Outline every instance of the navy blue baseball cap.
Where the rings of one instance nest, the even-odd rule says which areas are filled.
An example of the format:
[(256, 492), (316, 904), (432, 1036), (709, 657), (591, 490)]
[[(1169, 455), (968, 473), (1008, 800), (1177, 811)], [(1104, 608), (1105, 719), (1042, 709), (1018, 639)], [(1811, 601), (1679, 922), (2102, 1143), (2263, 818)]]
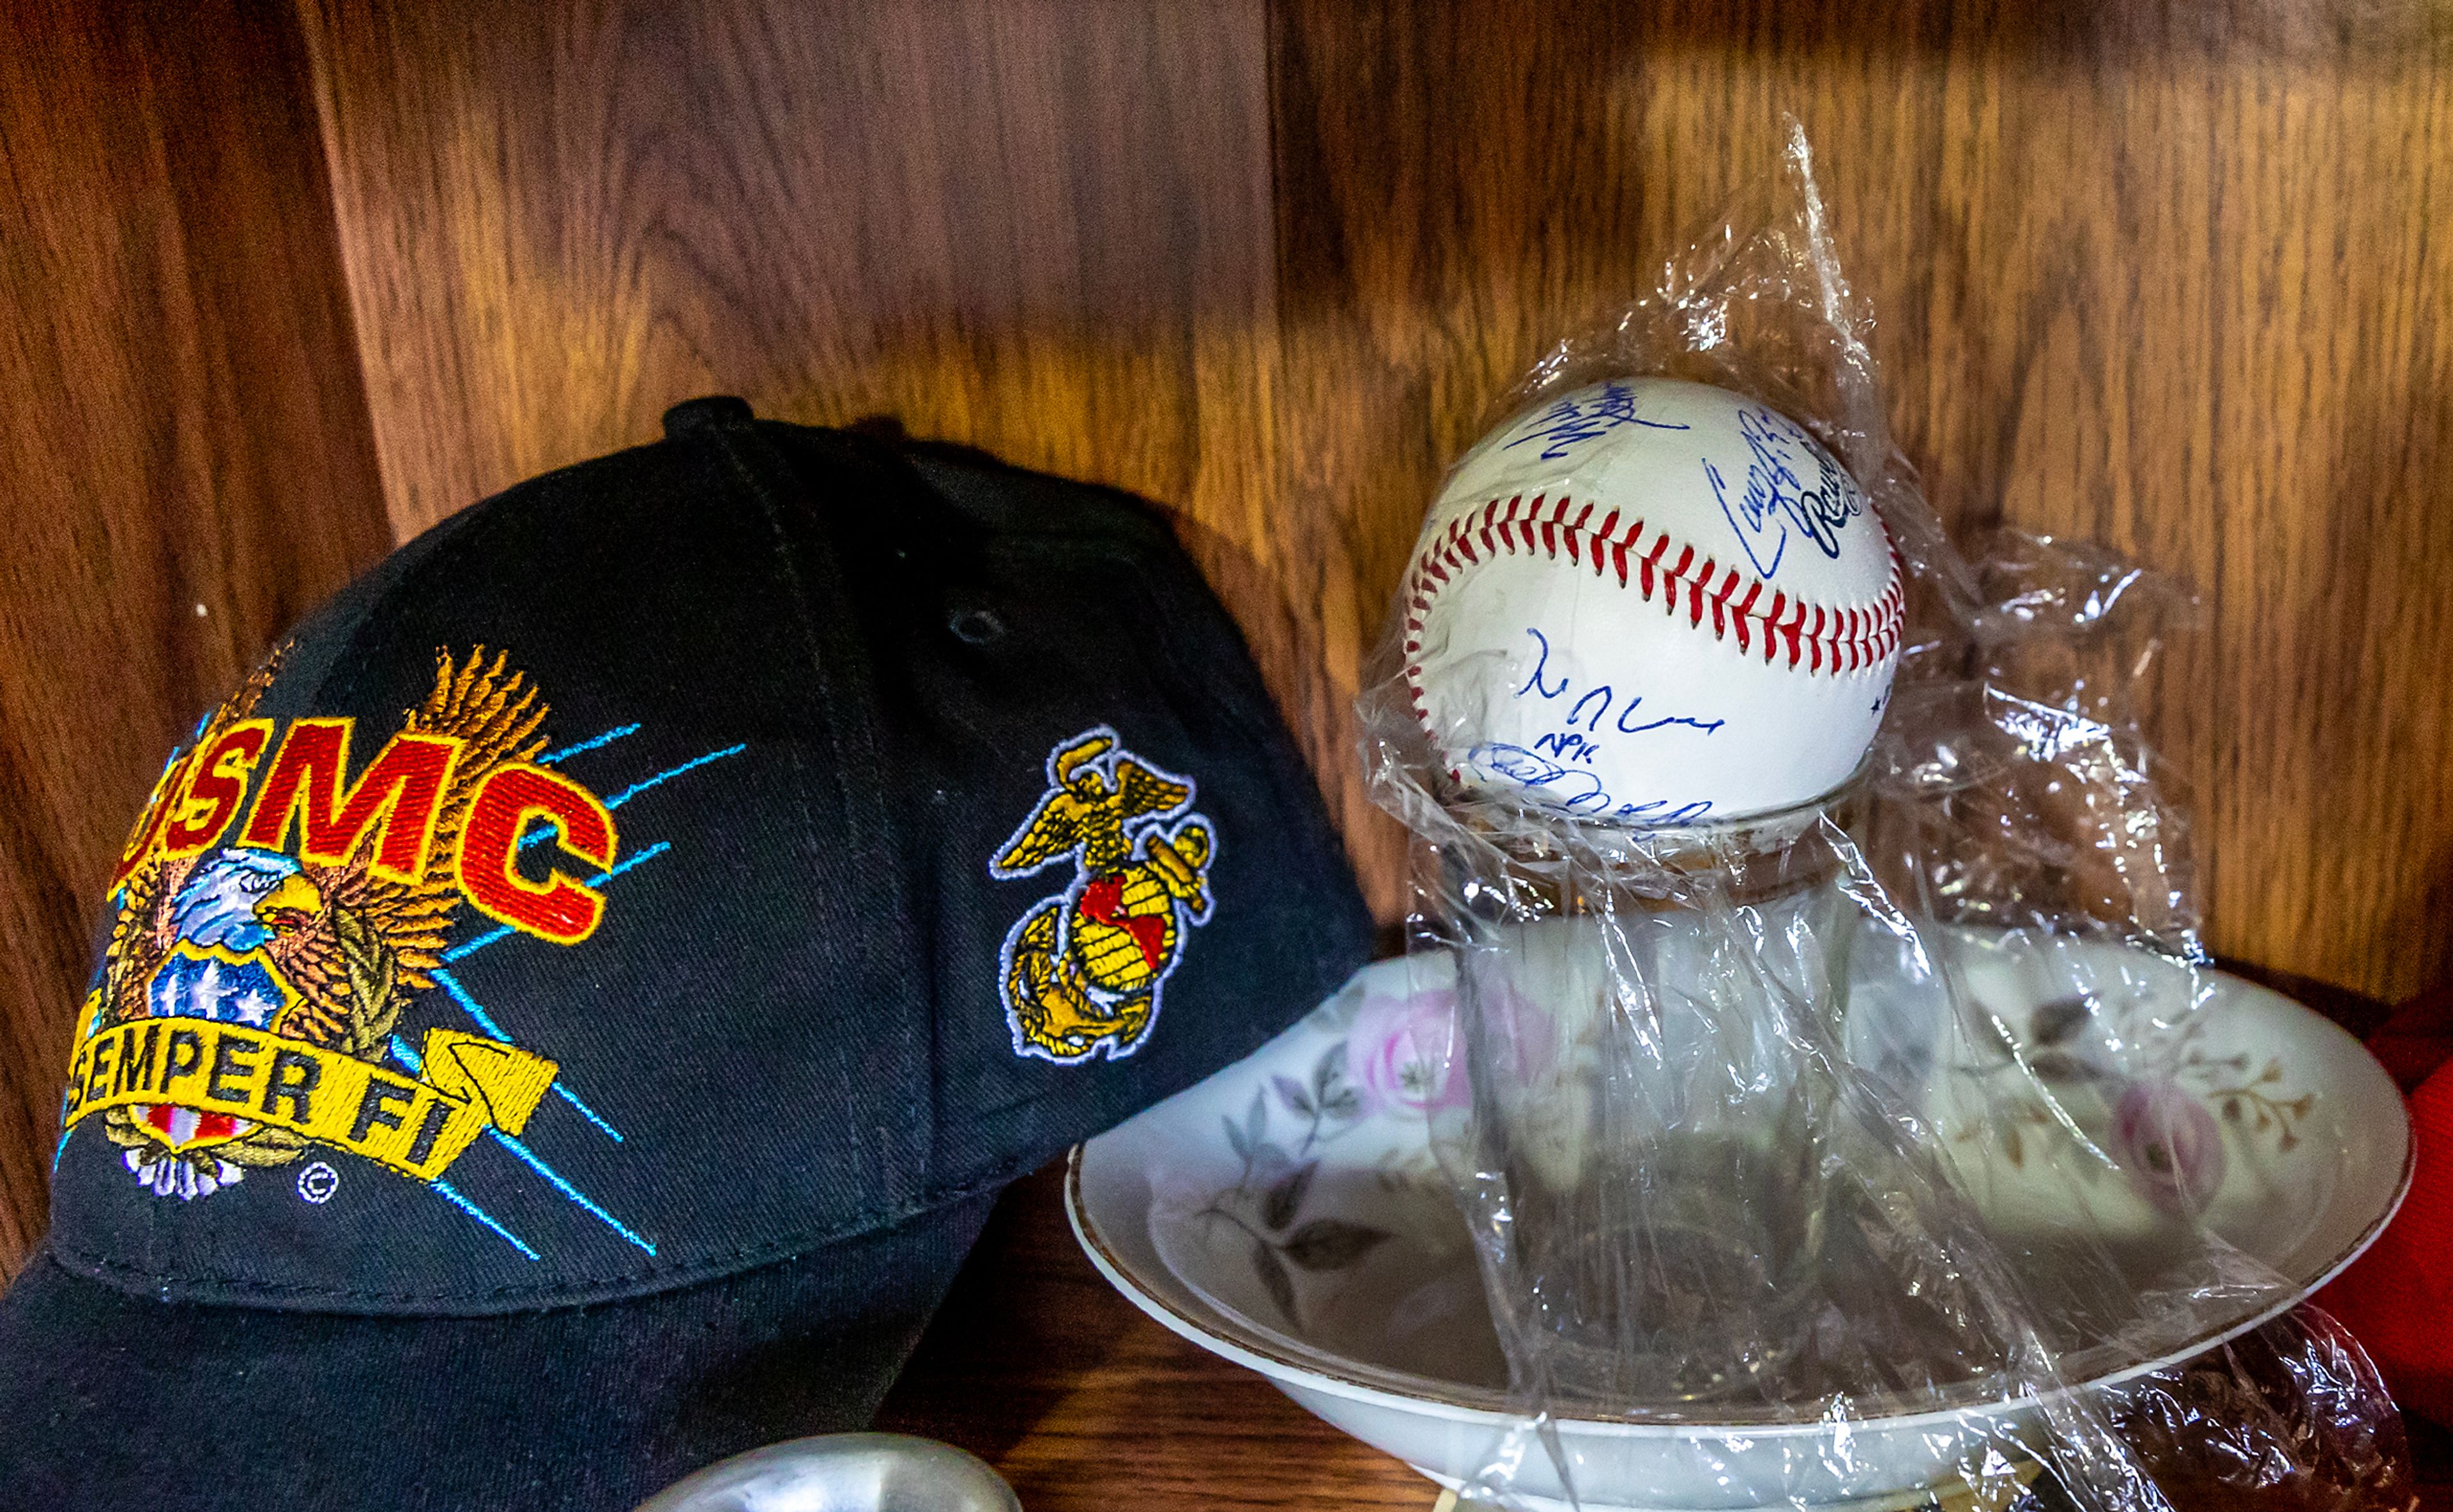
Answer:
[(627, 1508), (697, 1466), (762, 1442), (866, 1422), (949, 1283), (999, 1188), (1079, 1141), (1250, 1051), (1337, 986), (1368, 955), (1372, 928), (1312, 783), (1237, 633), (1158, 517), (1121, 494), (1009, 470), (972, 454), (756, 421), (739, 400), (709, 399), (671, 411), (665, 441), (528, 482), (436, 527), (319, 609), (172, 754), (112, 879), (101, 964), (75, 1019), (47, 1240), (0, 1303), (0, 1508)]

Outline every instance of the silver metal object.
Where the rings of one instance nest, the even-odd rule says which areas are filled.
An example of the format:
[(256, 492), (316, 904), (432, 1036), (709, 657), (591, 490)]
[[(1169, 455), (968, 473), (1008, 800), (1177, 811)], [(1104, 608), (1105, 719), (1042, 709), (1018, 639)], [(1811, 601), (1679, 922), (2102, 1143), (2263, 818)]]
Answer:
[(849, 1433), (808, 1438), (770, 1445), (728, 1459), (691, 1474), (640, 1505), (635, 1512), (1021, 1512), (1020, 1502), (1007, 1482), (976, 1456), (932, 1440), (897, 1434)]

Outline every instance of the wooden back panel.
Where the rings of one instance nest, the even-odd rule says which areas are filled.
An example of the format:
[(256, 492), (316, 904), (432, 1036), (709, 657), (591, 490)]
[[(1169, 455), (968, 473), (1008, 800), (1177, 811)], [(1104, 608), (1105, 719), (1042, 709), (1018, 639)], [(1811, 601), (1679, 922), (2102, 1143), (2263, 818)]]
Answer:
[[(1386, 914), (1402, 908), (1398, 833), (1361, 794), (1349, 705), (1425, 500), (1492, 399), (1562, 329), (1645, 288), (1682, 229), (1771, 161), (1784, 109), (1811, 132), (1848, 272), (1875, 307), (1895, 426), (1946, 519), (1964, 532), (2001, 522), (2103, 541), (2197, 585), (2206, 627), (2164, 680), (2168, 749), (2193, 791), (2216, 949), (2349, 988), (2399, 998), (2453, 967), (2453, 696), (2446, 478), (2453, 452), (2453, 20), (2427, 3), (2063, 7), (1934, 0), (1589, 7), (1165, 0), (351, 6), (303, 0), (288, 119), (321, 140), (323, 176), (228, 203), (221, 233), (276, 229), (280, 265), (251, 298), (354, 317), (308, 333), (284, 382), (363, 406), (281, 453), (288, 468), (142, 475), (102, 457), (23, 450), (8, 478), (63, 473), (32, 534), (61, 573), (132, 575), (155, 607), (197, 599), (159, 547), (164, 509), (211, 496), (259, 542), (209, 570), (287, 607), (364, 557), (369, 449), (393, 537), (538, 470), (651, 438), (669, 402), (718, 389), (811, 423), (883, 415), (1029, 466), (1121, 485), (1164, 504), (1250, 638)], [(32, 1232), (50, 1088), (106, 855), (169, 736), (274, 628), (269, 606), (188, 676), (136, 681), (108, 704), (0, 702), (10, 905), (5, 1013), (0, 1255)], [(108, 612), (0, 635), (0, 679), (161, 654), (168, 628), (114, 629)], [(209, 402), (217, 377), (126, 332), (91, 340), (126, 375), (77, 422)], [(16, 215), (125, 214), (187, 162), (173, 147), (154, 189), (55, 173)], [(10, 283), (10, 367), (50, 384), (77, 359), (27, 345), (50, 318), (36, 286)], [(6, 90), (10, 162), (57, 123), (42, 99)], [(109, 762), (24, 757), (110, 730)], [(107, 288), (132, 282), (98, 251), (61, 278)], [(133, 509), (151, 536), (110, 533)]]
[(300, 36), (275, 10), (207, 0), (189, 9), (18, 6), (0, 51), (0, 368), (10, 398), (0, 414), (0, 1270), (12, 1272), (42, 1231), (72, 1016), (91, 970), (101, 896), (123, 839), (173, 746), (289, 624), (389, 547)]

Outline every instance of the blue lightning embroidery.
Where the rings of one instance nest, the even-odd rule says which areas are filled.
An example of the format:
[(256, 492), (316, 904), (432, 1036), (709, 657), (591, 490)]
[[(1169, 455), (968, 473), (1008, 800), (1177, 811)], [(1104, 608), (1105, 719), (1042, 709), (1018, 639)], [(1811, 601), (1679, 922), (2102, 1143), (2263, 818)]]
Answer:
[(540, 1254), (474, 1203), (438, 1177), (429, 1180), (425, 1184), (509, 1243), (531, 1262), (541, 1260)]
[(579, 742), (537, 758), (538, 766), (553, 766), (571, 756), (606, 746), (638, 731), (642, 726), (637, 722), (614, 727), (591, 739)]
[[(663, 783), (716, 761), (740, 753), (747, 748), (746, 744), (737, 744), (731, 746), (710, 752), (647, 778), (605, 801), (604, 806), (609, 811), (620, 807), (631, 798)], [(520, 844), (523, 850), (560, 833), (558, 826), (539, 826), (523, 837)]]
[[(672, 849), (671, 842), (660, 842), (611, 868), (588, 880), (588, 885), (597, 886)], [(455, 963), (482, 948), (516, 933), (509, 925), (502, 925), (445, 952), (443, 959), (448, 963)]]
[[(487, 1034), (506, 1044), (518, 1043), (473, 998), (450, 972), (437, 968), (430, 973), (433, 979)], [(557, 1078), (551, 1084), (551, 1089), (591, 1124), (616, 1142), (624, 1142), (624, 1136)]]
[(717, 761), (741, 753), (747, 749), (746, 742), (709, 752), (640, 781), (605, 802), (607, 809), (618, 808), (631, 798), (663, 783)]
[[(628, 1228), (549, 1166), (519, 1140), (489, 1124), (485, 1133), (542, 1176), (565, 1197), (614, 1230), (618, 1234), (651, 1256), (656, 1252), (653, 1244)], [(422, 1075), (422, 1059), (396, 1034), (389, 1039), (391, 1052), (414, 1075)]]

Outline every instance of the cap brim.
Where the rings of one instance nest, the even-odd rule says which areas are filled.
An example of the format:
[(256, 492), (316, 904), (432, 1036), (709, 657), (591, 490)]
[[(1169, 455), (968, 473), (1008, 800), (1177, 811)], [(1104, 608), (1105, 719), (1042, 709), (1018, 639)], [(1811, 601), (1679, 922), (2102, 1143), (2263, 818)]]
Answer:
[(865, 1424), (954, 1277), (994, 1203), (992, 1194), (941, 1208), (913, 1222), (729, 1277), (620, 1303), (489, 1317), (375, 1317), (162, 1303), (81, 1277), (38, 1255), (0, 1303), (0, 1509), (143, 1507), (195, 1512), (331, 1507), (429, 1512), (484, 1507), (623, 1512), (693, 1469), (765, 1442)]

